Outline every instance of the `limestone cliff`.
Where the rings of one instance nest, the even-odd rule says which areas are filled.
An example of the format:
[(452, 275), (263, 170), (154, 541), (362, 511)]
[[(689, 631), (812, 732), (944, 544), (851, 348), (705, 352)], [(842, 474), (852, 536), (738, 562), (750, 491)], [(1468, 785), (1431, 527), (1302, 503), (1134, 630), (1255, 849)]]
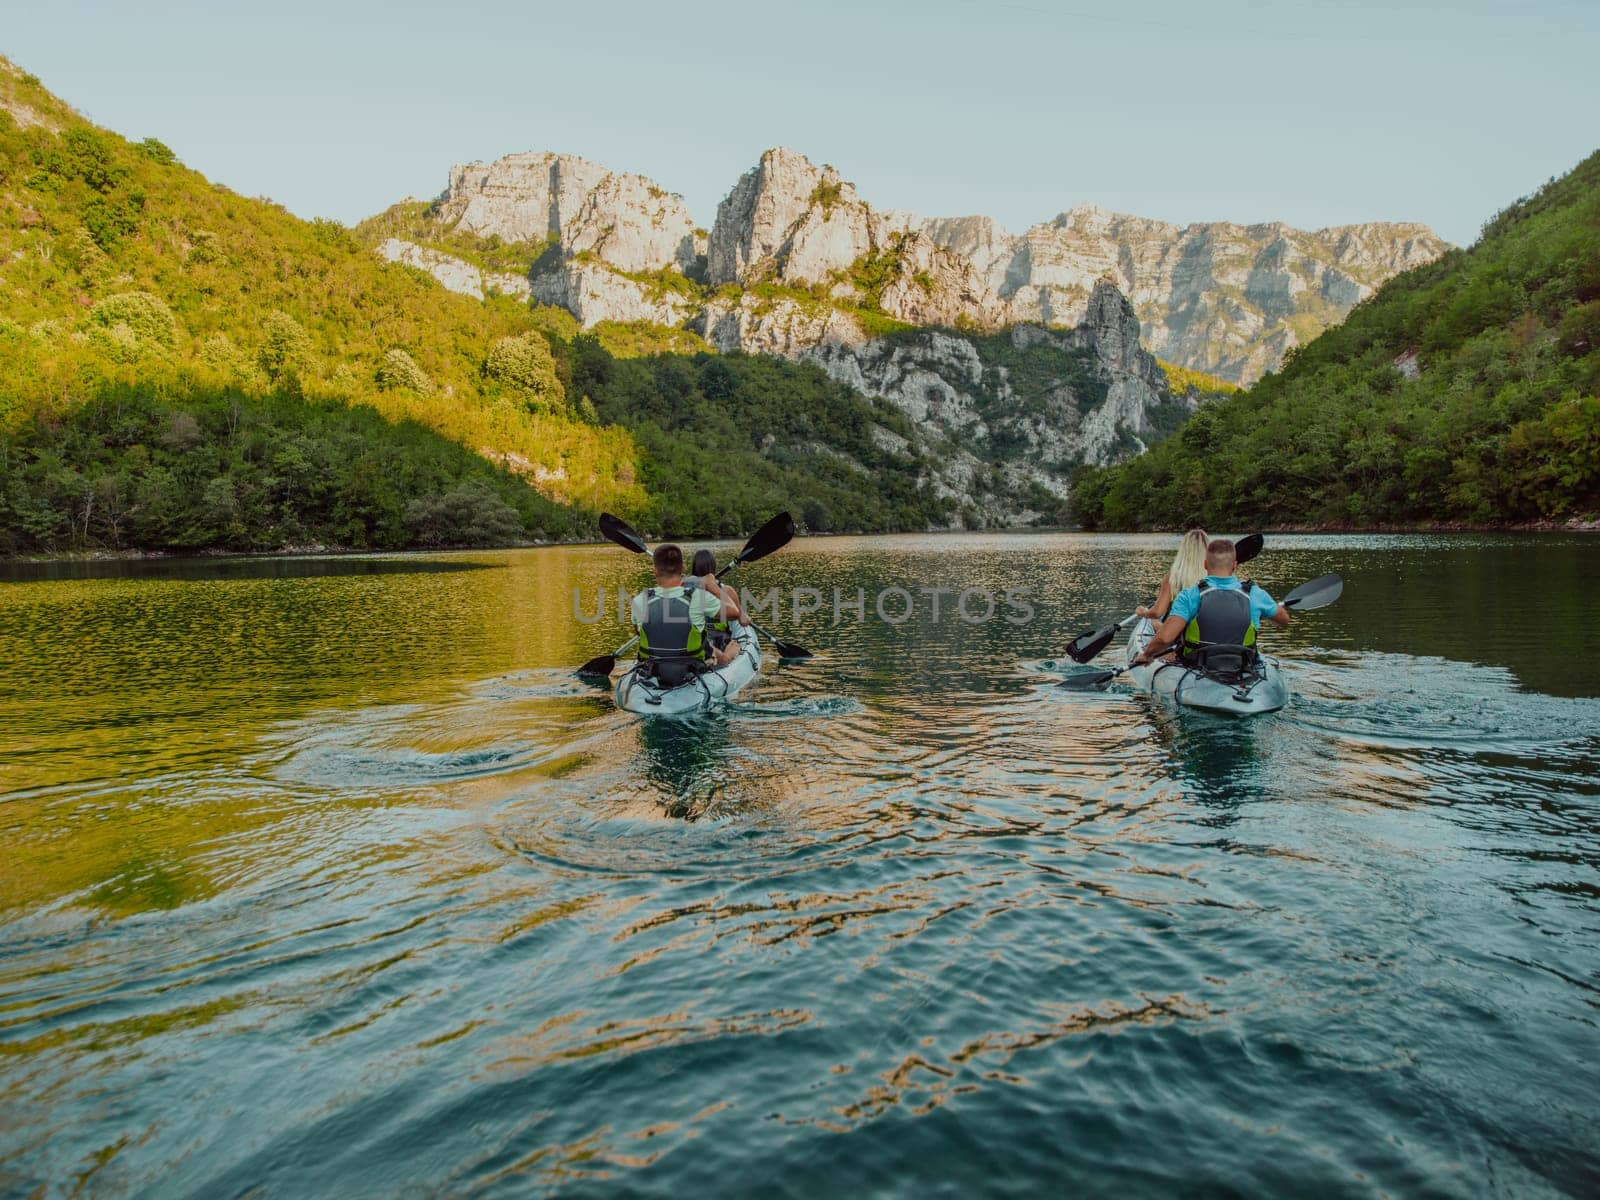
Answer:
[[(1302, 232), (1281, 223), (1176, 225), (1080, 205), (1017, 236), (986, 217), (930, 218), (873, 208), (836, 169), (776, 147), (740, 178), (719, 206), (708, 236), (697, 229), (682, 199), (641, 176), (620, 173), (576, 156), (532, 152), (452, 168), (447, 188), (430, 210), (438, 231), (545, 247), (529, 270), (534, 297), (569, 308), (587, 327), (604, 321), (725, 322), (738, 305), (721, 293), (759, 288), (804, 291), (840, 309), (913, 325), (995, 330), (1021, 321), (1071, 329), (1085, 317), (1097, 280), (1110, 279), (1133, 302), (1145, 344), (1172, 363), (1249, 383), (1280, 362), (1284, 352), (1334, 323), (1393, 274), (1431, 260), (1447, 247), (1423, 225), (1372, 223)], [(471, 289), (470, 273), (441, 259), (407, 252), (448, 286)]]
[(1012, 238), (982, 217), (928, 221), (927, 234), (955, 252), (968, 255), (984, 272), (984, 283), (1004, 301), (1009, 319), (1071, 324), (1081, 313), (1096, 279), (1109, 277), (1129, 296), (1140, 316), (1144, 342), (1169, 361), (1246, 383), (1278, 365), (1284, 351), (1329, 327), (1394, 274), (1437, 258), (1448, 246), (1422, 225), (1373, 223), (1305, 232), (1277, 223), (1246, 226), (1223, 223), (1180, 226), (1106, 211), (1086, 204)]
[(642, 176), (617, 173), (577, 156), (527, 153), (507, 155), (491, 164), (476, 163), (452, 167), (446, 190), (436, 203), (436, 218), (442, 227), (510, 242), (556, 242), (566, 254), (590, 253), (621, 271), (642, 271), (693, 264), (696, 253), (695, 225), (682, 200)]
[(886, 398), (907, 414), (936, 451), (940, 466), (935, 482), (942, 493), (960, 499), (970, 518), (989, 524), (1015, 524), (1035, 519), (1066, 495), (1071, 474), (1082, 463), (1101, 465), (1138, 451), (1176, 426), (1193, 411), (1193, 398), (1172, 396), (1157, 360), (1140, 346), (1138, 316), (1113, 284), (1099, 283), (1086, 303), (1083, 323), (1069, 330), (1022, 323), (1002, 332), (961, 332), (938, 328), (904, 330), (885, 337), (868, 337), (858, 318), (830, 306), (793, 297), (713, 299), (699, 318), (699, 330), (718, 350), (763, 353), (815, 362), (834, 378), (868, 395)]

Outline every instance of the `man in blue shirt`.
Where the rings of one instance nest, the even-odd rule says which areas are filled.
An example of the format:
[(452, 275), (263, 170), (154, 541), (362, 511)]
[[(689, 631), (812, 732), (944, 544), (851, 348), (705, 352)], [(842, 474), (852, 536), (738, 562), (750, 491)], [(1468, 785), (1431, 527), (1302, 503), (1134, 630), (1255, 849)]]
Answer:
[[(1289, 624), (1289, 613), (1264, 590), (1252, 584), (1247, 594), (1235, 574), (1238, 562), (1233, 542), (1216, 538), (1207, 544), (1205, 580), (1180, 592), (1173, 601), (1169, 614), (1143, 652), (1134, 661), (1134, 665), (1144, 665), (1163, 655), (1182, 640), (1185, 653), (1204, 644), (1254, 644), (1256, 631), (1263, 618), (1283, 627)], [(1218, 594), (1219, 600), (1208, 605), (1205, 600), (1209, 594)], [(1202, 608), (1212, 610), (1202, 615)]]

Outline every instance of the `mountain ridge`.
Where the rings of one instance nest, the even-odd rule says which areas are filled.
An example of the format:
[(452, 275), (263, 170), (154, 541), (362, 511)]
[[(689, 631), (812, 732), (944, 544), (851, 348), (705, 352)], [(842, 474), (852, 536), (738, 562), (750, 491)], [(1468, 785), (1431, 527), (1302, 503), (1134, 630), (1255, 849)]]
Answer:
[(1302, 231), (1280, 221), (1175, 224), (1080, 203), (1017, 234), (984, 215), (933, 217), (871, 206), (836, 168), (776, 146), (730, 188), (708, 230), (696, 224), (683, 198), (640, 176), (614, 172), (581, 156), (528, 152), (451, 168), (446, 189), (429, 207), (435, 228), (518, 242), (538, 235), (542, 260), (527, 263), (534, 295), (567, 308), (586, 325), (614, 319), (682, 325), (696, 320), (709, 291), (770, 283), (806, 289), (841, 308), (864, 308), (913, 325), (969, 324), (990, 330), (1027, 322), (1071, 327), (1081, 320), (1096, 280), (1108, 278), (1135, 303), (1145, 343), (1175, 364), (1244, 383), (1277, 366), (1283, 354), (1328, 327), (1393, 274), (1437, 257), (1448, 246), (1420, 222), (1361, 222)]

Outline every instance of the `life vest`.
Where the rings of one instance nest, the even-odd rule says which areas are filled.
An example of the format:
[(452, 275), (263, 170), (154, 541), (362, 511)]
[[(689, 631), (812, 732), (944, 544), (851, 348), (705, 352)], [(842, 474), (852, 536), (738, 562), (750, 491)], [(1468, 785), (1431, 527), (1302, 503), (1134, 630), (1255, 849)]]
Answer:
[(1256, 625), (1252, 615), (1250, 597), (1253, 581), (1245, 580), (1238, 589), (1216, 588), (1203, 579), (1199, 584), (1200, 602), (1196, 613), (1185, 628), (1182, 651), (1185, 658), (1201, 647), (1215, 645), (1253, 647), (1256, 640)]
[(639, 627), (638, 659), (650, 662), (655, 676), (669, 687), (687, 678), (706, 657), (706, 645), (703, 631), (693, 625), (687, 589), (684, 596), (667, 596), (654, 586), (644, 592), (646, 602), (644, 618)]

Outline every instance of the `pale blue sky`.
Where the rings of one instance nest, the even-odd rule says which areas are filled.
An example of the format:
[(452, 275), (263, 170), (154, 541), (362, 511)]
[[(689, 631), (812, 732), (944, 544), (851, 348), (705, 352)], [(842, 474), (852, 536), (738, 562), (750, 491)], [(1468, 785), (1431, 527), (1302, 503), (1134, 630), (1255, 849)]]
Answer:
[(191, 166), (245, 194), (270, 196), (297, 213), (357, 220), (408, 194), (436, 195), (451, 163), (533, 148), (574, 152), (683, 192), (700, 223), (765, 146), (784, 144), (837, 166), (873, 204), (941, 215), (986, 212), (1017, 231), (1081, 202), (1176, 221), (1282, 219), (1305, 228), (1373, 219), (1421, 219), (1452, 241), (1468, 243), (1488, 216), (1600, 146), (1600, 4), (1593, 0), (1514, 0), (1182, 3), (809, 0), (805, 3), (492, 2), (212, 3), (5, 0), (0, 49), (96, 121), (132, 137), (160, 136)]

